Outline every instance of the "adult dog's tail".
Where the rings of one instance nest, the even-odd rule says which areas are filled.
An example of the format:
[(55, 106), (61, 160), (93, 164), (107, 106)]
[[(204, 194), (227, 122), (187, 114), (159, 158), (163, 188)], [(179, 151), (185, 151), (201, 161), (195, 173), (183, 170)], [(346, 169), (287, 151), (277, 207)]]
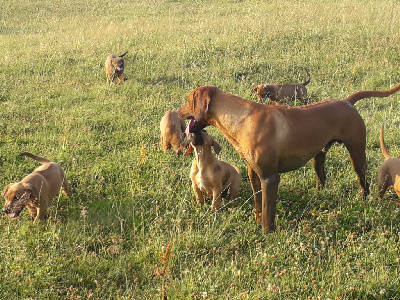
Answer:
[(127, 50), (124, 54), (118, 56), (120, 57), (124, 57), (128, 52)]
[(353, 105), (359, 100), (366, 98), (377, 97), (387, 97), (393, 94), (399, 90), (400, 90), (400, 84), (397, 85), (391, 89), (383, 91), (360, 91), (353, 94), (348, 97), (347, 97), (346, 101), (347, 101)]
[(380, 142), (381, 150), (385, 158), (385, 160), (390, 158), (392, 157), (387, 150), (386, 145), (385, 147), (384, 136), (384, 126), (382, 125), (380, 133)]
[(41, 163), (42, 164), (49, 163), (50, 161), (42, 157), (40, 157), (28, 152), (23, 152), (19, 154), (21, 155), (19, 156), (27, 156)]
[(311, 79), (311, 77), (307, 69), (305, 69), (306, 72), (308, 76), (308, 80), (307, 80), (302, 84), (305, 86), (310, 83)]

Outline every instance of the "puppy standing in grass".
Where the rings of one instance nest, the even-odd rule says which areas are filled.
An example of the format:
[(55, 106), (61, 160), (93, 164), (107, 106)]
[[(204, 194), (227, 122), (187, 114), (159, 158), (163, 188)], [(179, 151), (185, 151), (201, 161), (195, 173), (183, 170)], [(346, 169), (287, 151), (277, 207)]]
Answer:
[(123, 54), (119, 56), (111, 55), (111, 54), (107, 56), (107, 58), (105, 62), (105, 69), (107, 80), (107, 82), (111, 85), (114, 81), (115, 78), (118, 78), (117, 83), (119, 84), (126, 80), (128, 80), (127, 79), (123, 73), (124, 73), (124, 57), (128, 52), (128, 51)]
[(184, 142), (186, 125), (185, 120), (181, 119), (178, 115), (177, 110), (168, 110), (161, 119), (160, 124), (160, 133), (161, 145), (165, 153), (172, 147), (178, 155), (182, 154), (184, 147), (188, 145)]
[(391, 156), (387, 150), (384, 140), (384, 126), (382, 126), (380, 133), (380, 140), (381, 150), (383, 154), (385, 159), (384, 163), (380, 167), (378, 173), (378, 181), (379, 197), (382, 198), (384, 194), (389, 188), (393, 187), (397, 195), (400, 197), (400, 158), (396, 158)]
[(266, 97), (275, 102), (275, 104), (282, 103), (287, 100), (292, 101), (298, 99), (304, 103), (306, 102), (307, 98), (307, 90), (306, 85), (310, 84), (311, 78), (309, 73), (306, 69), (309, 79), (302, 83), (282, 84), (278, 84), (256, 85), (252, 90), (253, 93), (257, 93), (257, 99), (258, 103), (262, 103)]
[(24, 207), (27, 207), (31, 216), (34, 218), (34, 223), (38, 220), (42, 221), (46, 218), (49, 201), (57, 195), (59, 194), (61, 188), (64, 190), (65, 194), (69, 195), (69, 185), (64, 172), (60, 165), (43, 158), (27, 152), (24, 152), (19, 155), (27, 156), (43, 164), (19, 182), (9, 184), (4, 190), (5, 204), (2, 211), (7, 214), (10, 218), (15, 218), (19, 216)]
[(204, 194), (212, 195), (213, 199), (211, 207), (212, 212), (218, 210), (220, 206), (222, 194), (224, 191), (228, 191), (231, 199), (236, 199), (239, 194), (239, 189), (241, 181), (241, 174), (239, 169), (223, 161), (218, 160), (212, 153), (211, 147), (214, 147), (215, 153), (219, 154), (221, 150), (221, 146), (209, 135), (204, 130), (200, 132), (192, 134), (190, 146), (185, 155), (189, 155), (194, 149), (195, 153), (195, 158), (192, 163), (190, 175), (192, 182), (192, 186), (197, 202), (203, 205), (204, 201)]

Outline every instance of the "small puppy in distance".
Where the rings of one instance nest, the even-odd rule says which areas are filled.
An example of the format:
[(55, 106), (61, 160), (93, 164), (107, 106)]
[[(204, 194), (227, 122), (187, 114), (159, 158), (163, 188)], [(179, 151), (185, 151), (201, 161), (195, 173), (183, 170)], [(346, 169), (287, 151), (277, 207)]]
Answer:
[(378, 188), (379, 198), (382, 198), (386, 191), (390, 188), (394, 188), (396, 193), (400, 198), (400, 158), (396, 158), (391, 156), (388, 151), (385, 145), (384, 138), (384, 126), (382, 125), (380, 133), (380, 142), (381, 150), (385, 160), (380, 167), (378, 171)]
[(177, 110), (168, 110), (161, 119), (160, 124), (160, 136), (162, 149), (166, 152), (172, 147), (174, 151), (175, 151), (177, 155), (181, 155), (185, 147), (186, 149), (189, 143), (184, 141), (186, 136), (185, 132), (186, 126), (185, 120), (179, 118)]
[(239, 189), (241, 181), (241, 174), (238, 168), (216, 158), (211, 151), (212, 146), (217, 155), (221, 152), (221, 147), (204, 129), (203, 131), (191, 135), (191, 143), (185, 155), (189, 155), (193, 150), (195, 153), (195, 157), (192, 163), (190, 174), (192, 182), (192, 188), (196, 198), (196, 201), (200, 204), (204, 204), (204, 195), (212, 196), (213, 200), (212, 201), (211, 210), (215, 211), (219, 209), (223, 192), (227, 191), (231, 199), (236, 199), (239, 194)]
[(45, 221), (50, 200), (59, 194), (61, 188), (67, 196), (69, 193), (69, 184), (65, 175), (64, 171), (59, 164), (50, 161), (46, 159), (27, 152), (24, 152), (19, 155), (27, 156), (41, 163), (42, 165), (34, 170), (34, 171), (19, 182), (9, 184), (5, 189), (3, 194), (5, 198), (5, 203), (2, 211), (7, 214), (10, 218), (17, 218), (20, 214), (24, 207), (26, 207), (36, 223), (37, 220)]
[(302, 83), (282, 84), (270, 84), (262, 85), (264, 84), (254, 86), (251, 93), (257, 93), (257, 99), (258, 103), (262, 103), (265, 99), (265, 98), (269, 98), (271, 100), (276, 104), (282, 103), (286, 101), (292, 101), (298, 99), (304, 103), (308, 102), (307, 101), (307, 90), (306, 85), (310, 83), (311, 77), (308, 71), (306, 69), (309, 79)]
[(107, 56), (105, 63), (105, 69), (107, 81), (110, 85), (113, 83), (115, 78), (117, 78), (117, 83), (119, 84), (127, 80), (127, 79), (124, 74), (124, 70), (125, 66), (124, 61), (124, 57), (128, 52), (128, 51), (123, 54), (118, 56), (116, 56), (111, 54)]

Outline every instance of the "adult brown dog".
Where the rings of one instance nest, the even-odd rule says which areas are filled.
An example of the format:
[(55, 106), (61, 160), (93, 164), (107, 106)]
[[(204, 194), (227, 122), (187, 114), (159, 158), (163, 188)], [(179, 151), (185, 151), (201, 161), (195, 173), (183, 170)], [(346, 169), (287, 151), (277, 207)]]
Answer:
[(181, 118), (191, 119), (189, 126), (189, 132), (198, 132), (203, 128), (210, 125), (217, 127), (225, 136), (246, 162), (255, 201), (255, 211), (257, 222), (261, 221), (264, 232), (272, 232), (275, 228), (275, 219), (277, 192), (281, 173), (296, 170), (312, 158), (317, 177), (317, 186), (324, 184), (326, 180), (325, 167), (324, 167), (327, 151), (335, 141), (343, 143), (349, 152), (356, 173), (364, 195), (369, 194), (369, 185), (366, 179), (366, 130), (364, 122), (353, 105), (359, 100), (371, 97), (387, 97), (400, 89), (400, 84), (387, 91), (361, 91), (351, 95), (344, 101), (331, 99), (304, 106), (290, 107), (281, 105), (267, 106), (220, 91), (217, 87), (206, 86), (195, 89), (188, 96), (187, 103), (180, 108), (178, 113)]
[(203, 130), (202, 131), (192, 134), (190, 145), (185, 155), (195, 151), (195, 157), (192, 163), (190, 175), (192, 182), (192, 188), (198, 203), (203, 204), (204, 202), (204, 194), (209, 195), (213, 197), (211, 208), (212, 212), (219, 209), (223, 192), (227, 191), (231, 199), (236, 199), (239, 194), (239, 189), (241, 181), (240, 169), (216, 158), (211, 150), (212, 146), (217, 155), (221, 152), (221, 147), (208, 133)]
[(61, 187), (67, 195), (69, 192), (69, 184), (66, 178), (63, 170), (59, 164), (50, 161), (46, 159), (27, 152), (24, 152), (19, 155), (24, 155), (34, 159), (43, 164), (19, 182), (9, 184), (5, 189), (3, 193), (6, 201), (2, 211), (11, 218), (15, 218), (19, 216), (24, 207), (27, 207), (31, 216), (34, 218), (34, 222), (45, 219), (47, 215), (47, 211), (50, 200), (59, 194)]
[(400, 197), (400, 158), (396, 158), (391, 156), (388, 151), (385, 145), (384, 138), (384, 126), (382, 126), (380, 133), (380, 140), (381, 150), (385, 159), (385, 160), (378, 170), (378, 189), (379, 197), (382, 198), (384, 194), (388, 189), (393, 187), (397, 195)]
[(125, 66), (124, 61), (124, 57), (128, 52), (128, 51), (123, 54), (118, 56), (116, 56), (111, 54), (107, 56), (105, 63), (105, 71), (106, 73), (107, 81), (110, 85), (113, 83), (115, 78), (117, 78), (117, 84), (121, 83), (127, 79), (124, 74), (124, 70)]
[(281, 103), (288, 100), (290, 101), (298, 99), (304, 103), (307, 99), (307, 90), (306, 85), (310, 83), (311, 77), (308, 71), (306, 69), (309, 79), (302, 83), (280, 84), (272, 84), (262, 85), (264, 84), (254, 86), (252, 90), (253, 93), (257, 93), (257, 102), (262, 103), (265, 98), (269, 98), (276, 103)]
[(184, 119), (179, 118), (178, 114), (176, 110), (170, 110), (165, 113), (160, 122), (160, 133), (161, 145), (165, 153), (172, 147), (178, 155), (182, 154), (184, 147), (188, 147), (184, 140), (185, 136), (186, 124)]

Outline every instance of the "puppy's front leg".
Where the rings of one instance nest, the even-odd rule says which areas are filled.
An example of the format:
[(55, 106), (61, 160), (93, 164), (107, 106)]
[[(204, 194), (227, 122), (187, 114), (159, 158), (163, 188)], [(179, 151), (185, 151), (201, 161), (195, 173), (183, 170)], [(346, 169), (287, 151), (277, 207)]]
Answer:
[(202, 204), (200, 205), (204, 204), (204, 197), (203, 193), (198, 187), (194, 181), (193, 180), (192, 186), (193, 192), (194, 192), (197, 203)]
[(221, 203), (221, 199), (222, 187), (220, 188), (216, 188), (218, 189), (213, 190), (213, 199), (211, 207), (211, 209), (213, 212), (217, 211), (220, 207)]

